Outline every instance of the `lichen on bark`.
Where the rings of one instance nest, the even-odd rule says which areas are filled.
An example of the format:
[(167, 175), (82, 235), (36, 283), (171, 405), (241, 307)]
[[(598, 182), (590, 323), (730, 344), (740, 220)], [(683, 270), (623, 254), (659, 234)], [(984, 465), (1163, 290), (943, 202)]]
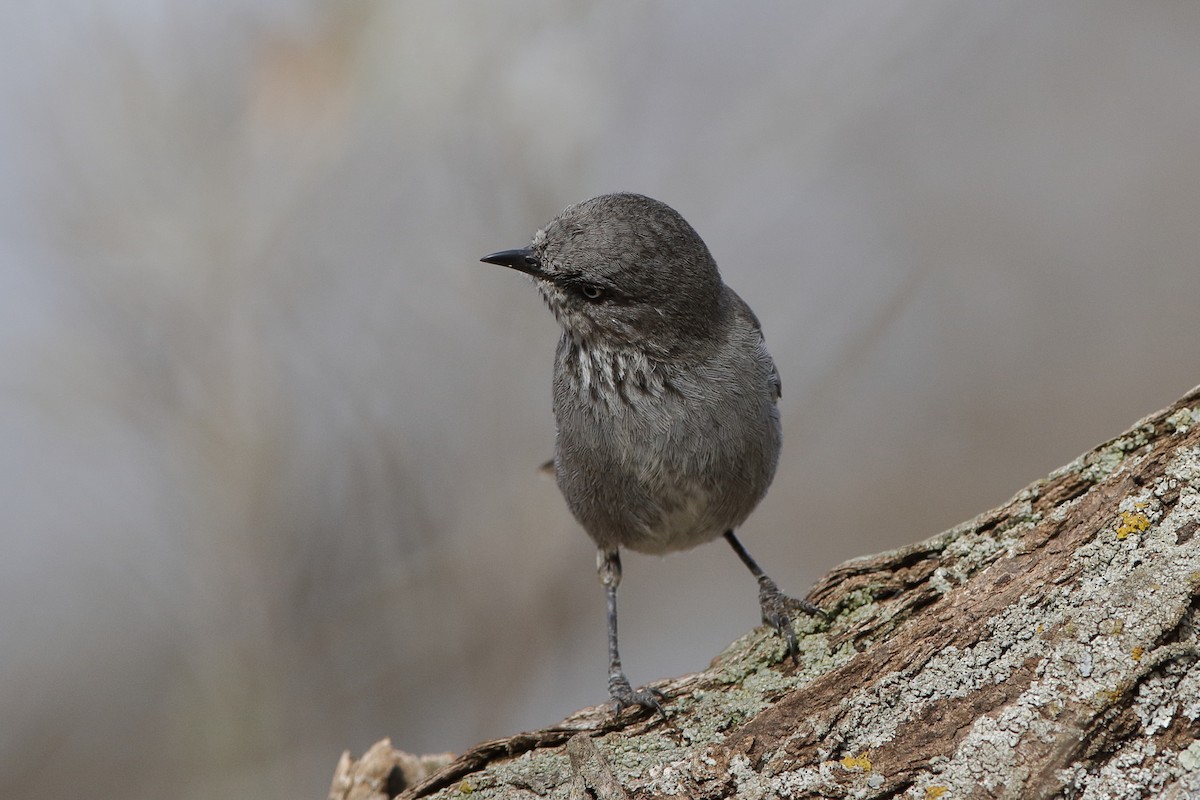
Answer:
[[(828, 620), (796, 618), (803, 658), (793, 666), (773, 633), (759, 628), (735, 642), (704, 671), (658, 684), (670, 697), (667, 721), (630, 713), (614, 719), (605, 706), (581, 710), (554, 727), (481, 744), (430, 775), (405, 782), (401, 798), (643, 798), (906, 797), (1087, 798), (1200, 796), (1200, 671), (1196, 619), (1200, 590), (1200, 386), (1180, 401), (1021, 491), (1008, 503), (918, 544), (841, 565), (817, 583), (809, 597), (832, 613)], [(344, 757), (330, 798), (350, 800), (338, 787), (381, 785), (359, 773), (388, 765), (373, 748), (371, 765)], [(567, 748), (569, 740), (582, 732), (595, 746)]]

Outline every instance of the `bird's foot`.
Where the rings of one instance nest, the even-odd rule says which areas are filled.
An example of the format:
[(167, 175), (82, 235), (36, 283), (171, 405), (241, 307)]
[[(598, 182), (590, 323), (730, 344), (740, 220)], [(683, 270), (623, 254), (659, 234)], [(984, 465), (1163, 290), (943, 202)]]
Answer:
[(658, 713), (665, 720), (666, 714), (660, 701), (666, 700), (666, 695), (658, 689), (650, 687), (634, 690), (626, 676), (621, 672), (615, 672), (609, 678), (609, 691), (612, 698), (614, 715), (618, 715), (627, 707), (635, 707)]
[(788, 652), (794, 664), (799, 662), (799, 650), (797, 638), (791, 620), (791, 612), (798, 611), (823, 616), (827, 616), (819, 607), (805, 600), (797, 599), (784, 594), (770, 578), (763, 576), (759, 578), (760, 587), (759, 596), (763, 622), (772, 627), (785, 639)]

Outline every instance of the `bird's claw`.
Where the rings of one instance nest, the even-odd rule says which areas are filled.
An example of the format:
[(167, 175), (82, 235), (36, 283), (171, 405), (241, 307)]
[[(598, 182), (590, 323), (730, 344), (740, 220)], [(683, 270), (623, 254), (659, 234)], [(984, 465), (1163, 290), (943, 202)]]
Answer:
[(797, 599), (784, 594), (770, 578), (764, 576), (759, 580), (760, 588), (759, 597), (763, 622), (772, 627), (785, 639), (788, 653), (793, 663), (799, 663), (799, 652), (798, 641), (791, 620), (791, 612), (802, 611), (809, 614), (828, 616), (819, 607), (805, 600)]
[(637, 690), (633, 689), (629, 681), (623, 673), (616, 673), (609, 677), (609, 691), (612, 698), (614, 715), (619, 715), (625, 708), (632, 707), (644, 709), (659, 714), (665, 720), (666, 714), (661, 701), (666, 700), (666, 695), (661, 691), (652, 687), (645, 687)]

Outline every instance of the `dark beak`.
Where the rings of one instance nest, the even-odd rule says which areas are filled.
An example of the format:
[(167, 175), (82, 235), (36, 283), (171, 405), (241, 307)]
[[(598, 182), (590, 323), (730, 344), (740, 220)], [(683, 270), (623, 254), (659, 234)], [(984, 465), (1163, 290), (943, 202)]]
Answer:
[(522, 248), (496, 252), (481, 258), (481, 262), (495, 264), (508, 267), (533, 276), (541, 278), (546, 277), (542, 269), (540, 261), (531, 248)]

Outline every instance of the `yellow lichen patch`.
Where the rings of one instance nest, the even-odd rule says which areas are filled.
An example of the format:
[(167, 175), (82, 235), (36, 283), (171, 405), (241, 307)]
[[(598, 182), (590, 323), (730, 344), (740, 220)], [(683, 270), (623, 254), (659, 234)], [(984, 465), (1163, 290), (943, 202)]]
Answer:
[(1143, 647), (1139, 646), (1135, 646), (1131, 652), (1131, 657), (1135, 662), (1139, 662), (1144, 654), (1145, 651)]
[(474, 793), (474, 788), (468, 781), (464, 780), (459, 786), (458, 789), (461, 794), (468, 795)]
[(1146, 515), (1139, 512), (1135, 513), (1126, 511), (1121, 514), (1122, 521), (1117, 530), (1117, 539), (1122, 540), (1134, 533), (1140, 533), (1146, 530), (1150, 525), (1150, 521)]
[(945, 786), (936, 785), (927, 787), (925, 791), (925, 800), (935, 800), (946, 794), (950, 790)]
[(847, 756), (840, 760), (841, 766), (847, 770), (858, 769), (865, 771), (871, 771), (872, 767), (870, 759), (864, 754), (859, 756)]

